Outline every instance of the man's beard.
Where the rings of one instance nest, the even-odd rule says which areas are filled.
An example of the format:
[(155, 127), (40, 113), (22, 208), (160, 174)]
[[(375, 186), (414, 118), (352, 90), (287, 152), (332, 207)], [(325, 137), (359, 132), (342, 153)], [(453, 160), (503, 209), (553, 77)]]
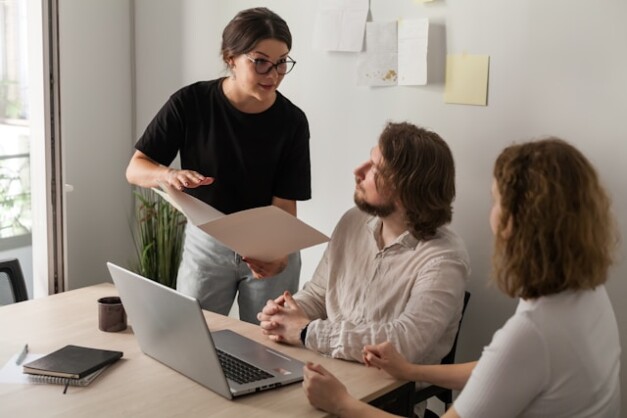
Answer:
[(364, 212), (370, 215), (381, 217), (386, 217), (390, 215), (394, 212), (396, 208), (393, 202), (388, 202), (383, 204), (375, 205), (366, 202), (363, 198), (359, 196), (358, 191), (355, 191), (354, 196), (354, 200), (357, 207)]

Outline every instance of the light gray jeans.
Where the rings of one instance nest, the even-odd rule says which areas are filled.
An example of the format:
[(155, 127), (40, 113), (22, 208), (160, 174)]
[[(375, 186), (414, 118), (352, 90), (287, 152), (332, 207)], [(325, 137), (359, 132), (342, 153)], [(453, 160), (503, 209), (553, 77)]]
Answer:
[(241, 256), (225, 246), (198, 228), (188, 223), (186, 227), (183, 254), (177, 277), (177, 291), (198, 299), (203, 309), (227, 315), (237, 295), (240, 319), (247, 322), (258, 324), (256, 316), (264, 306), (268, 299), (274, 299), (286, 290), (295, 293), (298, 289), (301, 261), (299, 252), (290, 254), (287, 267), (278, 275), (264, 279), (255, 279), (246, 263), (241, 260)]

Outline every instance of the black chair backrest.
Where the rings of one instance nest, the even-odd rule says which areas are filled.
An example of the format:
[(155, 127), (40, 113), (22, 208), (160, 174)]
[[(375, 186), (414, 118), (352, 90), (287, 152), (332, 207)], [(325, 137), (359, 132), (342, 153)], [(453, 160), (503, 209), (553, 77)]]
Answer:
[[(452, 390), (433, 385), (431, 385), (417, 390), (414, 394), (413, 404), (417, 404), (423, 402), (429, 398), (436, 396), (440, 401), (444, 403), (446, 409), (452, 404), (453, 400)], [(461, 316), (459, 321), (458, 328), (453, 344), (448, 354), (441, 360), (441, 364), (453, 364), (455, 361), (456, 348), (463, 318), (471, 295), (467, 290), (464, 296), (464, 301)], [(435, 414), (427, 409), (426, 413), (432, 416)], [(428, 417), (429, 415), (424, 416)]]
[[(458, 329), (451, 349), (447, 355), (442, 359), (441, 364), (452, 364), (455, 362), (455, 358), (456, 348), (461, 327), (467, 305), (470, 298), (470, 294), (467, 290), (464, 296), (464, 300), (461, 317), (458, 325)], [(447, 406), (451, 404), (453, 400), (452, 397), (452, 390), (446, 390), (436, 395), (438, 399), (439, 399)]]
[(26, 287), (20, 264), (18, 259), (11, 259), (9, 260), (0, 261), (0, 305), (4, 305), (24, 301), (28, 299)]
[(451, 349), (447, 355), (442, 359), (441, 364), (452, 364), (455, 362), (455, 358), (456, 348), (463, 318), (468, 302), (470, 298), (470, 292), (466, 291), (464, 296), (464, 300), (461, 317), (458, 325), (458, 329)]

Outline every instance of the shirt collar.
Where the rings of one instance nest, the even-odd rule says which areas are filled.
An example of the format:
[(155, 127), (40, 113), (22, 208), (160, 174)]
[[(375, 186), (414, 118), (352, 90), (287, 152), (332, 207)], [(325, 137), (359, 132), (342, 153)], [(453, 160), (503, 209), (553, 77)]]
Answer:
[[(411, 249), (415, 249), (419, 241), (410, 233), (410, 231), (406, 230), (390, 245), (387, 247), (391, 247), (397, 244)], [(382, 225), (382, 221), (379, 217), (375, 216), (371, 216), (367, 221), (367, 225), (376, 243), (380, 241)]]

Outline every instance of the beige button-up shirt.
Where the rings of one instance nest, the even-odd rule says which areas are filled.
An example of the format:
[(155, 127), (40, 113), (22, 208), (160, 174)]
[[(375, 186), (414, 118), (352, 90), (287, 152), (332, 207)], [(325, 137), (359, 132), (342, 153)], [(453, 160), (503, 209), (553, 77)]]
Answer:
[(463, 242), (453, 231), (446, 227), (439, 228), (435, 237), (427, 241), (419, 241), (407, 231), (389, 246), (379, 249), (377, 244), (381, 231), (381, 220), (366, 214), (355, 207), (346, 212), (336, 227), (313, 277), (294, 297), (313, 321), (309, 324), (305, 343), (306, 347), (332, 357), (358, 361), (362, 361), (362, 349), (364, 345), (390, 341), (410, 362), (428, 364), (439, 363), (442, 357), (448, 353), (454, 340), (461, 314), (467, 278), (470, 273), (469, 258)]

